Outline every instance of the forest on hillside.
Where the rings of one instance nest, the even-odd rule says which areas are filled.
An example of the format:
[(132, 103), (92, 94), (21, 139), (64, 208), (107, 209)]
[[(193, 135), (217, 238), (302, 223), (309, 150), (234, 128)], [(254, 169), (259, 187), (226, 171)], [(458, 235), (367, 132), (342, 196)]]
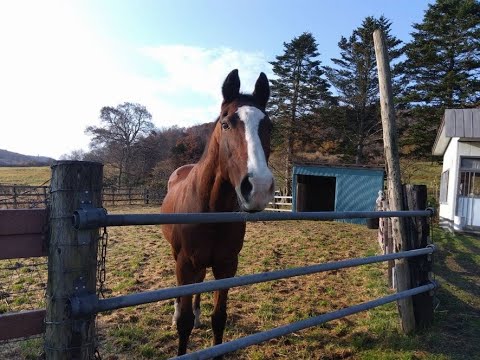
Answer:
[[(317, 40), (313, 34), (306, 32), (283, 43), (283, 52), (270, 61), (274, 75), (270, 80), (271, 96), (267, 111), (274, 124), (270, 164), (281, 187), (288, 194), (290, 190), (289, 182), (292, 164), (306, 162), (367, 165), (383, 165), (383, 146), (376, 62), (372, 35), (375, 29), (382, 29), (385, 35), (391, 65), (401, 156), (408, 159), (430, 159), (431, 149), (445, 109), (480, 107), (480, 3), (476, 0), (438, 0), (427, 7), (422, 22), (412, 24), (412, 40), (406, 44), (391, 34), (392, 21), (384, 17), (367, 17), (351, 33), (341, 37), (338, 42), (338, 57), (331, 59), (333, 66), (323, 66)], [(77, 151), (64, 155), (63, 159), (90, 160), (101, 161), (107, 165), (106, 185), (129, 186), (145, 185), (164, 189), (172, 171), (179, 166), (197, 161), (201, 156), (214, 122), (187, 128), (172, 127), (159, 129), (154, 127), (151, 115), (144, 105), (126, 102), (115, 107), (105, 105), (100, 112), (101, 126), (89, 126), (85, 132), (91, 136), (90, 152)]]

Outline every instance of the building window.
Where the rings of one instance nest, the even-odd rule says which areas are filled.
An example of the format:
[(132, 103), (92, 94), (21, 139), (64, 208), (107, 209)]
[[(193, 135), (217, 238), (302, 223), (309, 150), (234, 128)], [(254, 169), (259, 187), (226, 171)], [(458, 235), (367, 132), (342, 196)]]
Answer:
[(441, 176), (440, 193), (440, 203), (442, 203), (446, 204), (447, 202), (448, 190), (449, 174), (449, 170), (444, 171)]
[(461, 165), (459, 183), (459, 190), (458, 192), (460, 196), (471, 197), (480, 197), (480, 159), (476, 158), (461, 158)]

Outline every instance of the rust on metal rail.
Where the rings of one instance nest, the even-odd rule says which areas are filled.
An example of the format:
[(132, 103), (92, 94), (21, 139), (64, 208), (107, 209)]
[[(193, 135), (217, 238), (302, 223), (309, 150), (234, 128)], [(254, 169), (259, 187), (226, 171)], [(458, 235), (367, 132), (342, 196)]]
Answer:
[(9, 209), (0, 211), (0, 259), (25, 258), (46, 256), (46, 234), (48, 218), (46, 209)]
[(44, 332), (44, 326), (45, 310), (32, 310), (28, 311), (24, 311), (4, 314), (0, 315), (0, 341), (27, 337), (40, 334)]

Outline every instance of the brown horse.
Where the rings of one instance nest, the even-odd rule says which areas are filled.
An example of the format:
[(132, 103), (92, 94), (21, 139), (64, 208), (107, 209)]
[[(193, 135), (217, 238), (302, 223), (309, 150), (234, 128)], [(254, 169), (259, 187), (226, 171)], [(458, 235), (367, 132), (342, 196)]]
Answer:
[[(270, 137), (272, 125), (265, 109), (270, 94), (268, 80), (263, 72), (259, 75), (252, 95), (239, 94), (240, 82), (237, 70), (233, 70), (224, 81), (222, 88), (223, 99), (221, 111), (202, 157), (197, 164), (186, 165), (174, 171), (170, 177), (168, 184), (168, 191), (162, 206), (162, 213), (229, 212), (242, 210), (247, 212), (262, 211), (274, 195), (274, 182), (272, 174), (267, 165), (270, 152)], [(206, 268), (211, 267), (215, 279), (232, 277), (237, 273), (238, 255), (243, 245), (246, 223), (219, 223), (217, 224), (194, 224), (162, 225), (164, 235), (171, 245), (176, 264), (177, 285), (182, 285), (201, 282), (205, 279)], [(200, 306), (200, 295), (197, 294), (193, 305), (191, 296), (186, 296), (176, 299), (173, 323), (176, 323), (179, 339), (178, 355), (186, 353), (188, 339), (194, 326), (199, 326)], [(221, 344), (227, 316), (227, 298), (228, 290), (221, 290), (214, 293), (214, 307), (211, 319), (214, 336), (214, 344)]]

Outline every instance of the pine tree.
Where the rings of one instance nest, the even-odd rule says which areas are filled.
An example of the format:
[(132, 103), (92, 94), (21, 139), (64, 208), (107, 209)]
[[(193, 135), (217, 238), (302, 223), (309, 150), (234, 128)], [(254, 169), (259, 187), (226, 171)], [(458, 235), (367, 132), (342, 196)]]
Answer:
[(339, 95), (340, 106), (337, 121), (337, 126), (342, 129), (342, 135), (344, 139), (344, 148), (348, 155), (349, 150), (354, 153), (356, 165), (365, 161), (364, 148), (368, 143), (378, 138), (381, 133), (378, 105), (379, 89), (373, 38), (373, 32), (379, 28), (384, 32), (389, 53), (389, 57), (391, 61), (396, 59), (402, 54), (401, 41), (390, 34), (391, 21), (382, 16), (380, 18), (368, 17), (364, 19), (360, 27), (354, 30), (352, 34), (348, 39), (342, 36), (338, 44), (340, 51), (340, 58), (331, 59), (336, 67), (325, 67), (326, 75), (331, 84), (335, 87)]
[(453, 107), (466, 106), (480, 101), (480, 3), (475, 0), (437, 0), (435, 4), (430, 4), (424, 15), (423, 22), (418, 24), (413, 24), (414, 32), (410, 35), (414, 38), (406, 47), (406, 59), (402, 66), (408, 85), (405, 90), (406, 100), (411, 104), (416, 104), (443, 107)]
[(405, 50), (406, 60), (401, 64), (405, 84), (402, 99), (403, 105), (407, 108), (406, 117), (416, 120), (407, 130), (400, 143), (411, 149), (412, 155), (423, 156), (430, 154), (437, 130), (445, 108), (470, 107), (480, 104), (480, 3), (476, 0), (437, 0), (434, 4), (430, 4), (425, 12), (422, 23), (413, 24), (412, 41), (406, 45)]
[(285, 168), (285, 186), (284, 193), (291, 195), (291, 184), (292, 162), (294, 154), (294, 144), (296, 140), (308, 133), (308, 132), (301, 120), (309, 117), (320, 107), (331, 103), (333, 99), (328, 82), (323, 78), (324, 72), (321, 67), (317, 43), (312, 34), (307, 32), (295, 38), (290, 43), (284, 43), (284, 53), (276, 57), (275, 61), (270, 62), (276, 78), (271, 80), (271, 98), (269, 108), (270, 115), (275, 124), (274, 144), (285, 150), (284, 158)]

